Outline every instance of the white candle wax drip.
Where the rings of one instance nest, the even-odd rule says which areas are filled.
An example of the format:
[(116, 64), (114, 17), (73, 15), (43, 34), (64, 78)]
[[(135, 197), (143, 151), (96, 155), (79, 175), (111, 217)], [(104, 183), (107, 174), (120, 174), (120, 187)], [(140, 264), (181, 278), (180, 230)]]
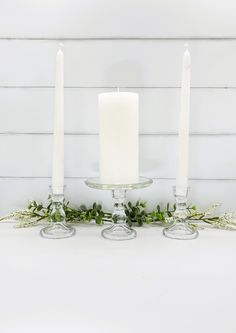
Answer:
[(138, 157), (139, 159), (138, 138), (138, 94), (126, 92), (112, 92), (99, 94), (99, 110), (100, 128), (99, 132), (100, 150), (100, 180), (105, 183), (112, 184), (121, 184), (134, 183), (138, 181), (139, 173), (139, 168)]

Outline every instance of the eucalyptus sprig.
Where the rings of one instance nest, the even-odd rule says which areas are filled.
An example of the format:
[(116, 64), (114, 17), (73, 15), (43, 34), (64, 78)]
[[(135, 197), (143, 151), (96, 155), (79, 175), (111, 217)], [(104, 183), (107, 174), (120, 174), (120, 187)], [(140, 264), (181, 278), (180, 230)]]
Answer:
[[(163, 208), (158, 204), (156, 206), (154, 210), (148, 210), (146, 202), (138, 201), (134, 203), (129, 202), (124, 206), (127, 218), (127, 222), (130, 226), (134, 225), (141, 226), (145, 224), (152, 224), (167, 225), (172, 223), (176, 206), (169, 203)], [(198, 211), (195, 205), (190, 205), (187, 207), (188, 213), (188, 218), (191, 222), (192, 226), (199, 228), (209, 226), (222, 229), (236, 230), (236, 215), (233, 213), (226, 213), (220, 216), (214, 215), (213, 214), (219, 204), (214, 204), (204, 211)], [(0, 218), (0, 221), (9, 220), (16, 220), (17, 222), (16, 227), (28, 227), (37, 225), (41, 222), (48, 223), (50, 220), (52, 209), (52, 200), (50, 196), (46, 205), (34, 201), (30, 201), (26, 209), (13, 212), (6, 216)], [(112, 222), (112, 212), (104, 211), (101, 204), (95, 203), (89, 207), (81, 205), (77, 208), (71, 207), (69, 202), (64, 200), (63, 205), (65, 213), (65, 218), (68, 223), (88, 223), (94, 220), (97, 225), (101, 225), (107, 222)]]

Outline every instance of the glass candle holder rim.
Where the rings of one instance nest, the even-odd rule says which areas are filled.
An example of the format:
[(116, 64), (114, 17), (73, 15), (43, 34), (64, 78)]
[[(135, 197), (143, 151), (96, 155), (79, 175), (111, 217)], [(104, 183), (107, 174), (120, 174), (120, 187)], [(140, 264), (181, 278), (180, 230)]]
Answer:
[(173, 186), (172, 187), (175, 198), (176, 196), (181, 197), (186, 197), (188, 195), (190, 188), (190, 186), (182, 186), (180, 187), (175, 185)]
[(87, 179), (86, 178), (85, 183), (86, 185), (92, 188), (104, 190), (117, 190), (121, 189), (126, 190), (143, 188), (148, 186), (152, 184), (153, 182), (153, 180), (149, 178), (145, 177), (139, 177), (137, 181), (138, 182), (128, 183), (118, 183), (110, 184), (100, 181), (102, 180), (98, 177), (92, 177)]
[(59, 194), (63, 195), (66, 188), (66, 185), (59, 186), (51, 185), (53, 184), (49, 185), (50, 192), (53, 194)]

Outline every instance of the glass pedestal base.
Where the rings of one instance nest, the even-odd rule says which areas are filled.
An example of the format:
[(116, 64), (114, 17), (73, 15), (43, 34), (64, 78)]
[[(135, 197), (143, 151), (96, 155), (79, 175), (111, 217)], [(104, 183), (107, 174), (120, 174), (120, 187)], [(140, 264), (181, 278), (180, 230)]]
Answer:
[(164, 235), (169, 238), (183, 240), (190, 240), (194, 239), (198, 237), (198, 231), (194, 229), (188, 225), (184, 223), (177, 223), (165, 229), (164, 228), (163, 233)]
[(135, 238), (137, 234), (136, 231), (125, 224), (124, 225), (120, 224), (115, 224), (107, 228), (105, 228), (102, 232), (102, 236), (107, 239), (112, 240), (128, 240), (133, 239)]
[(71, 237), (75, 234), (75, 228), (71, 227), (72, 226), (67, 226), (63, 223), (55, 223), (53, 222), (48, 226), (44, 228), (40, 231), (41, 236), (45, 238), (54, 239), (66, 238)]

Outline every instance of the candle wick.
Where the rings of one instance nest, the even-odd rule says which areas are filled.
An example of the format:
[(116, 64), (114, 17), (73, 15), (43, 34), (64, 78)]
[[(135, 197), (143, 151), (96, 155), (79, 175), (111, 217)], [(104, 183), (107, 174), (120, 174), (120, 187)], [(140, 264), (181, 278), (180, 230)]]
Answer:
[(184, 45), (185, 50), (187, 50), (189, 46), (188, 42), (187, 44), (186, 42)]
[(60, 45), (58, 45), (60, 50), (63, 49), (64, 45), (61, 41), (59, 44)]

